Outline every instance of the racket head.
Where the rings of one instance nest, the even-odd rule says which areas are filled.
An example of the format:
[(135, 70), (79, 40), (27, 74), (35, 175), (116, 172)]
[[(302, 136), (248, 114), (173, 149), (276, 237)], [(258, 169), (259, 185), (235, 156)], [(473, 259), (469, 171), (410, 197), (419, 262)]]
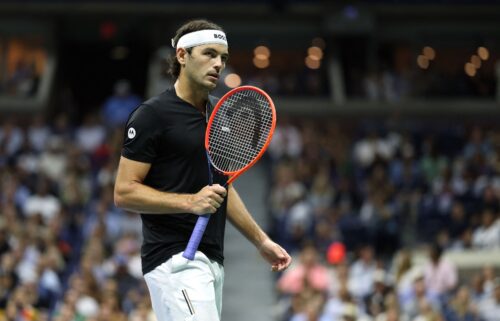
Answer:
[(212, 166), (218, 171), (230, 177), (228, 184), (258, 161), (263, 155), (270, 143), (276, 126), (276, 113), (274, 103), (268, 94), (261, 89), (253, 86), (240, 86), (229, 91), (220, 99), (214, 108), (208, 122), (205, 137), (205, 147)]

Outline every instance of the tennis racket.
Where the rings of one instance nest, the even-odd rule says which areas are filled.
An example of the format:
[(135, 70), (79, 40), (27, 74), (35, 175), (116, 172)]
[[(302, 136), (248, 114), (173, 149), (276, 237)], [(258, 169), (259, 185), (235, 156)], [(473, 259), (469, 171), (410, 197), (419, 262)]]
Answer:
[[(229, 177), (226, 186), (230, 184), (239, 176), (257, 162), (262, 156), (270, 143), (276, 124), (276, 113), (274, 104), (269, 95), (262, 90), (252, 86), (241, 86), (231, 90), (220, 99), (214, 108), (207, 125), (205, 136), (205, 146), (209, 163), (209, 184), (212, 185), (212, 177), (210, 167)], [(183, 256), (189, 260), (193, 260), (209, 220), (211, 214), (206, 214), (199, 217), (193, 231)]]

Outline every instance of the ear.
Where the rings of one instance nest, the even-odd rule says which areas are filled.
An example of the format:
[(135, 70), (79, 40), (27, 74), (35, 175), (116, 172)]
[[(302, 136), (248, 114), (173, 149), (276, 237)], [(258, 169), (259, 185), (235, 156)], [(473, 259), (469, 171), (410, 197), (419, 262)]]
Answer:
[(176, 51), (176, 56), (177, 60), (181, 66), (184, 66), (186, 62), (186, 55), (188, 55), (188, 54), (185, 48), (177, 48)]

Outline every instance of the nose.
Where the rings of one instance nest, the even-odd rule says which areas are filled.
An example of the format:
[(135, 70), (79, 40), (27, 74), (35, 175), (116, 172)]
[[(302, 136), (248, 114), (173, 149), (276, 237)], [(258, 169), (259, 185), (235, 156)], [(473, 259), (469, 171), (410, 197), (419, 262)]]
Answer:
[(218, 73), (221, 69), (223, 65), (222, 61), (222, 57), (221, 56), (217, 56), (215, 59), (214, 67)]

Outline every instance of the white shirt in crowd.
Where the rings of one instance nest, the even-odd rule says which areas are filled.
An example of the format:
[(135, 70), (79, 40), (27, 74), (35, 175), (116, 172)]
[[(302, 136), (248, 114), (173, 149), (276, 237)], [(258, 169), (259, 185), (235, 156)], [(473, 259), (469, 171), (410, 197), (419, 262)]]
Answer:
[(28, 198), (24, 207), (24, 212), (26, 216), (32, 216), (36, 214), (41, 214), (43, 218), (46, 223), (51, 221), (59, 212), (61, 207), (60, 201), (55, 197), (51, 195), (39, 196), (41, 195), (33, 195)]
[(358, 259), (352, 266), (349, 275), (348, 287), (352, 295), (357, 298), (363, 298), (372, 292), (373, 285), (373, 276), (376, 270), (376, 266), (375, 262), (368, 264)]
[(500, 248), (500, 219), (497, 219), (491, 226), (487, 227), (480, 226), (473, 232), (472, 242), (475, 248), (487, 249)]

